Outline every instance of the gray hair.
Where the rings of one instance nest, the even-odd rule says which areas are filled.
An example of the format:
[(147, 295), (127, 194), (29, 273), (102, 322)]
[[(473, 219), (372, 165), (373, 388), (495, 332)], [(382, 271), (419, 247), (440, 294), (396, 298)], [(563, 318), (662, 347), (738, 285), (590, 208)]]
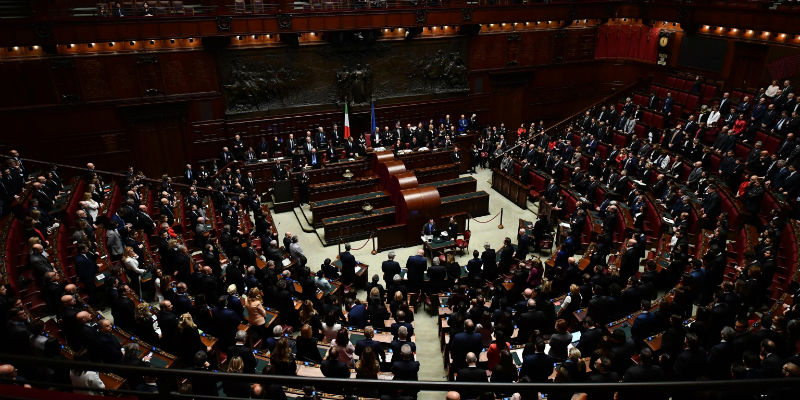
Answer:
[(403, 358), (411, 359), (412, 353), (411, 347), (409, 344), (405, 344), (401, 346), (401, 354)]
[(396, 255), (394, 251), (390, 251), (388, 254), (388, 258), (392, 259), (395, 258)]
[(235, 341), (239, 342), (243, 342), (246, 341), (247, 337), (247, 332), (244, 330), (238, 330), (235, 335)]
[(281, 336), (283, 333), (283, 329), (281, 325), (277, 325), (272, 329), (273, 336)]
[(725, 326), (721, 331), (721, 335), (723, 339), (727, 341), (731, 339), (735, 336), (735, 331), (732, 327), (728, 326)]

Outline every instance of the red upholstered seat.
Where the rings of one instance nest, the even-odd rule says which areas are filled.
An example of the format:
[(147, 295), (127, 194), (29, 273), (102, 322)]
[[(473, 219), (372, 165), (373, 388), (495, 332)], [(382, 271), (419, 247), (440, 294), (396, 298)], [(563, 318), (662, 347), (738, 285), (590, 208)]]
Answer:
[(638, 137), (643, 139), (646, 135), (646, 131), (644, 125), (640, 124), (637, 123), (634, 128), (634, 134)]
[(653, 113), (649, 111), (645, 111), (643, 114), (642, 121), (645, 124), (649, 126), (652, 126), (653, 116), (654, 115)]
[(674, 88), (675, 87), (676, 87), (677, 78), (673, 77), (668, 77), (666, 80), (666, 86)]
[(687, 104), (688, 93), (684, 92), (678, 92), (678, 93), (674, 95), (675, 99), (676, 102), (682, 104)]
[(672, 110), (672, 115), (675, 117), (680, 117), (682, 114), (682, 106), (678, 104), (674, 104)]
[(703, 84), (701, 91), (702, 95), (703, 101), (704, 102), (713, 98), (716, 96), (717, 90), (716, 86), (711, 85), (707, 84)]
[(700, 100), (698, 96), (696, 95), (689, 95), (685, 104), (686, 109), (689, 110), (693, 110), (697, 109)]
[(781, 143), (781, 139), (777, 137), (768, 134), (763, 142), (764, 146), (764, 148), (770, 152), (771, 153), (777, 152), (778, 149)]
[(465, 249), (468, 249), (469, 243), (471, 236), (471, 232), (470, 230), (466, 230), (463, 235), (463, 239), (457, 239), (456, 241), (456, 245), (459, 250), (463, 253)]
[(633, 95), (633, 103), (637, 105), (645, 106), (647, 103), (648, 98), (646, 96), (638, 94)]
[(663, 116), (658, 114), (654, 114), (653, 116), (653, 120), (651, 125), (659, 129), (663, 129), (664, 127), (664, 118)]
[(741, 143), (736, 143), (734, 148), (734, 152), (736, 157), (740, 157), (745, 160), (747, 156), (751, 150), (751, 148)]
[(613, 136), (613, 144), (623, 147), (627, 145), (627, 137), (623, 135), (618, 133), (614, 133)]

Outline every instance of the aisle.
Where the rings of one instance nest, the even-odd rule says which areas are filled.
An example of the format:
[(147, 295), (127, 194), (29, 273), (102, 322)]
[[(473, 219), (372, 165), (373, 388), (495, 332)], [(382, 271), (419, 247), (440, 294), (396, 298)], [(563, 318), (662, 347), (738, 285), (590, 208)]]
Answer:
[[(490, 215), (478, 218), (482, 221), (487, 221), (504, 209), (503, 229), (498, 229), (499, 217), (490, 222), (482, 224), (470, 221), (472, 236), (468, 252), (455, 258), (459, 264), (467, 264), (473, 250), (483, 250), (483, 244), (489, 242), (494, 249), (498, 249), (502, 244), (504, 237), (509, 237), (516, 242), (516, 238), (519, 218), (535, 222), (535, 216), (533, 212), (521, 209), (491, 188), (491, 170), (480, 170), (475, 174), (470, 174), (477, 179), (477, 190), (483, 190), (490, 194), (489, 209)], [(420, 363), (419, 380), (442, 381), (446, 379), (442, 354), (439, 344), (437, 316), (431, 316), (422, 309), (415, 314), (415, 328), (417, 351), (417, 359)], [(303, 233), (293, 212), (272, 214), (281, 239), (287, 230), (300, 236), (300, 243), (308, 260), (308, 266), (313, 271), (317, 271), (325, 258), (335, 259), (337, 252), (337, 246), (324, 247), (313, 233)], [(370, 276), (377, 274), (382, 277), (381, 262), (387, 259), (387, 252), (382, 252), (375, 255), (371, 254), (371, 243), (361, 240), (351, 243), (354, 250), (366, 244), (362, 249), (352, 251), (358, 261), (368, 264)], [(408, 257), (416, 253), (420, 246), (412, 246), (393, 250), (396, 254), (395, 260), (404, 267)], [(418, 398), (422, 400), (440, 400), (445, 397), (443, 393), (422, 391)], [(362, 299), (366, 299), (366, 292), (360, 291), (357, 296)], [(296, 209), (298, 216), (302, 217), (300, 210)]]

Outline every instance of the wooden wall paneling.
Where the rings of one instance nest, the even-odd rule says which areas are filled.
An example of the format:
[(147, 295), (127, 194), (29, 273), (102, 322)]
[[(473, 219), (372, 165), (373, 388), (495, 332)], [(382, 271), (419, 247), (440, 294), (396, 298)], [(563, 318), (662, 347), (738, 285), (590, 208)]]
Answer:
[(82, 99), (81, 89), (78, 82), (75, 78), (76, 74), (75, 65), (75, 60), (71, 58), (58, 58), (50, 60), (49, 64), (51, 69), (50, 75), (52, 84), (54, 88), (55, 99), (54, 103), (69, 103)]
[(99, 57), (81, 58), (76, 59), (75, 65), (76, 75), (72, 78), (78, 81), (81, 87), (82, 99), (88, 101), (109, 99), (111, 96), (111, 90), (109, 84), (109, 78), (105, 67), (105, 63), (107, 59)]
[(163, 82), (161, 74), (161, 67), (159, 64), (159, 56), (154, 54), (152, 55), (138, 55), (136, 60), (138, 84), (139, 83), (140, 96), (153, 96), (165, 93), (164, 92)]

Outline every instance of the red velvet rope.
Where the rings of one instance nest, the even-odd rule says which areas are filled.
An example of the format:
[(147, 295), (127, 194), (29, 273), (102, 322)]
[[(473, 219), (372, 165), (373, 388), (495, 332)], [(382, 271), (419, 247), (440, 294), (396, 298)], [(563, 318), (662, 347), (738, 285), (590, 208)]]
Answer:
[(490, 219), (486, 221), (478, 221), (477, 219), (473, 219), (474, 222), (480, 223), (485, 224), (483, 223), (488, 223), (492, 221), (497, 218), (500, 214), (501, 213), (499, 213)]
[(374, 231), (361, 247), (355, 248), (350, 249), (356, 251), (363, 249), (370, 241), (371, 241), (374, 236)]

